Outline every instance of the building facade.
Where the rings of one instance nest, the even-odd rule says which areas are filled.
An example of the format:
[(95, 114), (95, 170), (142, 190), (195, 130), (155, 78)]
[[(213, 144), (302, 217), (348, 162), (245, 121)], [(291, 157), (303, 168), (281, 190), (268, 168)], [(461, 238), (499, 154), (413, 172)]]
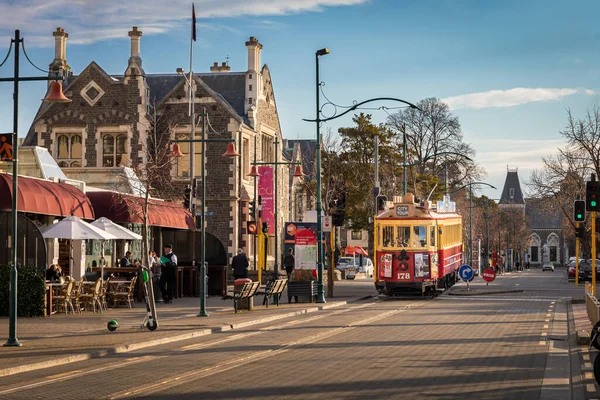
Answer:
[[(179, 143), (184, 156), (176, 159), (166, 159), (162, 169), (171, 191), (157, 189), (153, 196), (181, 201), (185, 187), (195, 177), (200, 187), (202, 162), (206, 164), (206, 227), (210, 242), (222, 245), (227, 255), (226, 264), (239, 247), (252, 251), (252, 237), (246, 233), (250, 201), (254, 200), (254, 179), (247, 176), (253, 161), (272, 162), (281, 158), (281, 151), (275, 152), (274, 142), (277, 137), (281, 143), (281, 131), (270, 71), (266, 65), (261, 65), (262, 44), (253, 36), (246, 42), (247, 56), (247, 70), (233, 73), (227, 63), (214, 63), (209, 72), (192, 73), (190, 82), (189, 73), (146, 74), (142, 65), (141, 46), (142, 32), (135, 27), (129, 32), (131, 51), (122, 75), (109, 74), (93, 61), (78, 74), (74, 74), (67, 62), (66, 53), (68, 34), (58, 27), (55, 33), (55, 58), (50, 65), (50, 73), (64, 76), (63, 91), (72, 103), (41, 105), (23, 144), (46, 147), (68, 176), (71, 172), (81, 179), (86, 170), (95, 174), (122, 167), (130, 167), (143, 174), (143, 168), (158, 150), (170, 155), (170, 139), (190, 139), (192, 125), (189, 110), (193, 98), (196, 124), (200, 123), (202, 110), (206, 111), (203, 120), (207, 139), (232, 139), (241, 157), (230, 158), (222, 156), (227, 148), (227, 143), (206, 143), (206, 154), (201, 154), (201, 144), (196, 142), (194, 154), (194, 171), (190, 171), (189, 143)], [(283, 220), (288, 214), (289, 181), (281, 178), (276, 193), (282, 200), (277, 213), (283, 228)], [(280, 176), (288, 178), (289, 168), (282, 166)], [(197, 126), (195, 139), (201, 139), (202, 128)], [(200, 199), (197, 195), (196, 211), (200, 211)], [(207, 244), (207, 253), (212, 251)]]

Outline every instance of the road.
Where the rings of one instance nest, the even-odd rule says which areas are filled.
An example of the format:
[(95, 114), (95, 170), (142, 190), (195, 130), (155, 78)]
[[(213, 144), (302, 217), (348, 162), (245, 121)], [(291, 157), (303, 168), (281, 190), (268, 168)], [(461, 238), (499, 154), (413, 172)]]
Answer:
[(553, 274), (532, 271), (498, 277), (497, 288), (521, 288), (522, 292), (475, 296), (444, 295), (432, 300), (372, 300), (237, 331), (232, 331), (132, 352), (67, 365), (55, 370), (41, 370), (0, 378), (0, 399), (94, 399), (98, 398), (131, 399), (385, 399), (540, 399), (550, 344), (546, 339), (553, 329), (553, 321), (562, 298), (577, 292), (566, 284), (562, 269)]

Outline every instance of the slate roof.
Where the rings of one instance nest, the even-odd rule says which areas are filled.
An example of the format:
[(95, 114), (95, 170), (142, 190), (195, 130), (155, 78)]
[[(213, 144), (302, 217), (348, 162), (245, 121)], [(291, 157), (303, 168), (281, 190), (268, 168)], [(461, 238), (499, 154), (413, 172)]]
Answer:
[(557, 212), (551, 209), (544, 207), (544, 200), (536, 199), (527, 199), (526, 203), (525, 212), (526, 217), (529, 221), (529, 225), (532, 230), (541, 229), (561, 229), (562, 225), (563, 215), (561, 212)]
[[(520, 184), (517, 170), (508, 170), (502, 193), (499, 204), (525, 204), (525, 201), (523, 195)], [(510, 188), (514, 189), (514, 194), (511, 199), (510, 192)]]
[(242, 118), (245, 114), (244, 110), (245, 106), (245, 72), (228, 72), (226, 73), (199, 73), (195, 75), (200, 77), (203, 82), (213, 90), (221, 95)]

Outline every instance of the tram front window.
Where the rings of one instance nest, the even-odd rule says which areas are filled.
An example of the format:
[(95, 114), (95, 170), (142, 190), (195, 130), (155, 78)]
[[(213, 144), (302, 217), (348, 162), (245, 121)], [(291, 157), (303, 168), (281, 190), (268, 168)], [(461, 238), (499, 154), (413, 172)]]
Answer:
[(427, 231), (426, 226), (414, 226), (413, 229), (413, 246), (416, 247), (426, 247), (427, 243)]
[(394, 236), (393, 227), (389, 226), (390, 227), (383, 227), (382, 231), (382, 235), (383, 247), (393, 247), (394, 243)]
[(397, 227), (396, 247), (400, 247), (402, 248), (411, 246), (410, 245), (410, 227)]

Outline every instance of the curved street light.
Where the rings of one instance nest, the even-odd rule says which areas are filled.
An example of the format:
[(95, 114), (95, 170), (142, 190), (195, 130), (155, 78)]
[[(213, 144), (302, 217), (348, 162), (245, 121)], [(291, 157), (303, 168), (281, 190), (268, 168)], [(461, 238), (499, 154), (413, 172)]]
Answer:
[(317, 200), (316, 204), (317, 220), (317, 245), (318, 257), (317, 274), (318, 284), (317, 303), (325, 303), (323, 284), (323, 275), (324, 253), (322, 235), (322, 216), (321, 187), (321, 143), (320, 126), (321, 122), (327, 122), (341, 117), (365, 104), (377, 101), (392, 101), (402, 103), (412, 108), (421, 110), (415, 105), (402, 99), (387, 97), (374, 98), (359, 102), (354, 104), (342, 113), (331, 116), (332, 117), (321, 118), (320, 96), (319, 89), (321, 85), (319, 77), (319, 57), (331, 53), (327, 47), (316, 51), (315, 55), (316, 67), (316, 119), (303, 119), (303, 121), (316, 123), (316, 170)]

